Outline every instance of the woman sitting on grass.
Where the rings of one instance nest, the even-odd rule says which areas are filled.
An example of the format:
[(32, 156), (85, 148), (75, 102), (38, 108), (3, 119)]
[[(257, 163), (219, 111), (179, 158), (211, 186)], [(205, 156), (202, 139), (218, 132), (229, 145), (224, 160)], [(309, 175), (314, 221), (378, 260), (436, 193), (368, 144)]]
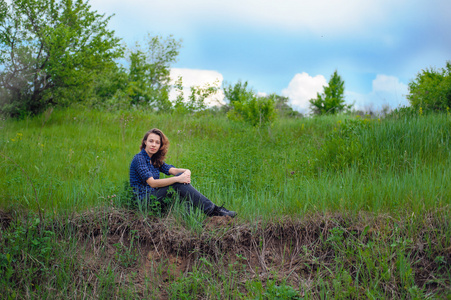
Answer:
[[(170, 187), (179, 195), (181, 199), (188, 201), (193, 205), (203, 210), (206, 215), (211, 216), (225, 216), (236, 217), (236, 212), (227, 210), (226, 208), (217, 206), (193, 187), (190, 183), (191, 181), (191, 174), (190, 170), (186, 169), (177, 168), (164, 162), (169, 146), (169, 141), (161, 130), (154, 128), (147, 132), (143, 137), (140, 148), (142, 150), (134, 156), (130, 166), (130, 184), (137, 199), (144, 203), (151, 201), (158, 201), (159, 203), (171, 193)], [(160, 179), (160, 171), (167, 175), (176, 175), (173, 177)]]

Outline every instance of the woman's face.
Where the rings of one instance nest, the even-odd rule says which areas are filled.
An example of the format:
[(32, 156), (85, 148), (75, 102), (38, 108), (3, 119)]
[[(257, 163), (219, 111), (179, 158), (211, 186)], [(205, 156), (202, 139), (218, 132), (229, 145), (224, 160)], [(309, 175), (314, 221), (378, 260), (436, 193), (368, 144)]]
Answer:
[(151, 132), (148, 136), (146, 141), (145, 142), (146, 148), (145, 146), (145, 151), (151, 156), (156, 153), (157, 153), (160, 148), (161, 144), (161, 140), (159, 135), (152, 133)]

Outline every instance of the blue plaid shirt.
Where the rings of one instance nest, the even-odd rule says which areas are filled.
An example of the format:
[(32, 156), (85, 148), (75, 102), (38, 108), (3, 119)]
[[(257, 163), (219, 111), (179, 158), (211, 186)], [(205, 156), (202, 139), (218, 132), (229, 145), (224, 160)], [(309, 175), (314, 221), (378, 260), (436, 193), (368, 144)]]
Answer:
[(147, 184), (146, 180), (152, 177), (155, 179), (160, 179), (160, 172), (170, 176), (169, 169), (174, 167), (173, 165), (169, 165), (165, 163), (159, 168), (155, 167), (151, 162), (151, 159), (144, 148), (139, 153), (135, 155), (131, 163), (130, 168), (130, 184), (136, 196), (141, 200), (145, 199), (152, 194), (155, 189), (151, 187)]

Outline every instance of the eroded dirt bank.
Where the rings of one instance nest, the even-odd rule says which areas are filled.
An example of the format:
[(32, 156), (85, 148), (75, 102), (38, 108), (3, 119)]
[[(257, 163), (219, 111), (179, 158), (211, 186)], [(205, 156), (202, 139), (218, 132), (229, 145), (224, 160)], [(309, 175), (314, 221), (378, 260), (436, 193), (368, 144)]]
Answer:
[[(294, 287), (301, 287), (301, 294), (307, 290), (314, 288), (313, 278), (320, 272), (326, 280), (335, 278), (334, 265), (341, 262), (353, 279), (364, 269), (365, 258), (356, 257), (364, 253), (381, 257), (371, 257), (376, 268), (385, 263), (393, 270), (397, 269), (396, 253), (403, 252), (410, 261), (416, 285), (432, 291), (443, 288), (435, 280), (439, 269), (446, 270), (439, 262), (447, 262), (448, 269), (451, 261), (451, 248), (442, 248), (450, 243), (444, 241), (447, 223), (432, 213), (413, 225), (413, 220), (395, 220), (388, 216), (373, 217), (369, 215), (347, 216), (340, 214), (317, 214), (304, 217), (301, 221), (288, 218), (264, 222), (245, 223), (237, 219), (215, 217), (207, 219), (201, 232), (190, 230), (172, 218), (153, 218), (145, 219), (131, 212), (117, 211), (100, 213), (88, 213), (78, 216), (70, 222), (78, 227), (80, 238), (88, 240), (95, 258), (105, 247), (111, 259), (117, 258), (118, 242), (129, 248), (131, 232), (135, 237), (139, 236), (137, 245), (140, 254), (137, 264), (128, 269), (129, 273), (134, 270), (140, 274), (139, 278), (144, 282), (144, 277), (152, 275), (151, 269), (158, 265), (162, 266), (161, 278), (154, 278), (162, 284), (179, 276), (188, 275), (201, 258), (205, 258), (217, 266), (211, 270), (215, 272), (228, 271), (227, 266), (235, 266), (240, 270), (240, 282), (257, 278), (264, 282), (269, 279), (285, 280)], [(399, 283), (396, 276), (386, 276), (386, 287), (388, 294), (397, 295)], [(415, 231), (415, 236), (409, 236), (409, 232)]]
[[(66, 232), (59, 237), (69, 236), (77, 241), (76, 257), (80, 262), (74, 279), (84, 283), (94, 294), (101, 282), (97, 274), (110, 268), (117, 286), (134, 286), (133, 290), (143, 297), (162, 298), (176, 297), (178, 292), (194, 293), (193, 283), (185, 284), (182, 279), (207, 274), (213, 283), (218, 285), (219, 294), (234, 289), (243, 295), (253, 295), (250, 283), (257, 282), (264, 286), (269, 281), (292, 286), (299, 296), (310, 295), (317, 299), (323, 287), (317, 282), (329, 282), (327, 286), (334, 291), (332, 296), (369, 297), (366, 285), (355, 282), (365, 280), (377, 282), (380, 291), (387, 297), (396, 297), (407, 293), (404, 286), (410, 277), (413, 285), (417, 287), (425, 294), (445, 295), (450, 286), (451, 247), (448, 238), (450, 222), (436, 212), (417, 218), (413, 217), (397, 220), (385, 215), (373, 216), (369, 214), (349, 215), (336, 213), (307, 215), (300, 219), (288, 218), (250, 223), (241, 220), (217, 217), (207, 218), (201, 226), (187, 226), (182, 219), (170, 216), (163, 218), (147, 217), (132, 211), (114, 209), (90, 211), (69, 217), (64, 221), (55, 221), (48, 229)], [(1, 213), (1, 223), (4, 231), (11, 227), (15, 219), (9, 214)], [(207, 289), (200, 283), (193, 298), (212, 298)], [(404, 270), (400, 263), (400, 259), (406, 262), (408, 269)], [(234, 276), (233, 282), (224, 280)], [(340, 289), (345, 290), (343, 294), (338, 294)]]

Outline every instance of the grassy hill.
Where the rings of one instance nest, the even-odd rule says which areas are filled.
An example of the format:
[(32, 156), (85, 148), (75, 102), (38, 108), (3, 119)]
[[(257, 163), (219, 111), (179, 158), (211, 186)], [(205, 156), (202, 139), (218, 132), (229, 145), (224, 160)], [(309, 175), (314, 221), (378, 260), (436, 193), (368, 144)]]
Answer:
[(154, 127), (162, 129), (170, 139), (171, 144), (167, 161), (173, 165), (191, 169), (193, 173), (193, 185), (217, 202), (237, 209), (242, 217), (297, 215), (314, 211), (365, 211), (390, 214), (419, 213), (449, 204), (451, 193), (449, 186), (451, 154), (451, 118), (446, 115), (437, 115), (391, 118), (382, 120), (357, 117), (335, 116), (307, 119), (282, 119), (269, 128), (256, 129), (239, 123), (231, 123), (222, 115), (157, 115), (138, 111), (118, 113), (68, 110), (22, 121), (4, 120), (1, 124), (0, 150), (3, 156), (0, 174), (3, 179), (0, 185), (2, 207), (17, 206), (36, 209), (37, 204), (47, 211), (72, 210), (81, 211), (93, 206), (109, 205), (108, 196), (119, 193), (127, 179), (130, 161), (139, 150), (139, 144), (145, 132)]
[[(118, 297), (181, 298), (235, 298), (270, 299), (278, 293), (287, 299), (332, 297), (341, 298), (365, 297), (372, 298), (397, 297), (408, 298), (449, 295), (451, 273), (451, 117), (447, 114), (417, 115), (394, 113), (382, 119), (345, 115), (295, 119), (279, 119), (272, 127), (256, 128), (240, 123), (231, 122), (222, 114), (173, 115), (137, 111), (105, 112), (71, 109), (50, 111), (42, 116), (23, 120), (0, 120), (0, 203), (2, 220), (0, 270), (0, 293), (23, 298), (33, 295), (40, 298), (60, 296), (78, 298)], [(179, 204), (157, 218), (144, 209), (129, 210), (125, 189), (130, 161), (137, 152), (144, 132), (155, 127), (162, 129), (171, 142), (167, 163), (192, 170), (192, 184), (213, 201), (240, 213), (232, 222), (208, 218), (196, 212), (187, 216)]]

